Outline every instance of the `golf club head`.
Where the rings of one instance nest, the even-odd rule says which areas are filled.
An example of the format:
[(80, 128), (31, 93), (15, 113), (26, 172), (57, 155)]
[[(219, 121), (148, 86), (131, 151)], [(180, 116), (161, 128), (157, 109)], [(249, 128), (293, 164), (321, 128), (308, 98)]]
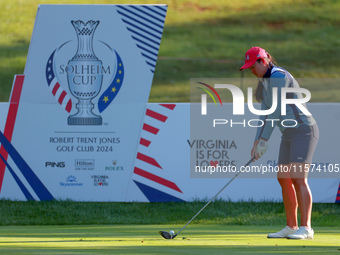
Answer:
[(159, 233), (163, 238), (168, 239), (174, 239), (177, 235), (178, 234), (171, 236), (169, 232), (163, 231), (159, 231)]

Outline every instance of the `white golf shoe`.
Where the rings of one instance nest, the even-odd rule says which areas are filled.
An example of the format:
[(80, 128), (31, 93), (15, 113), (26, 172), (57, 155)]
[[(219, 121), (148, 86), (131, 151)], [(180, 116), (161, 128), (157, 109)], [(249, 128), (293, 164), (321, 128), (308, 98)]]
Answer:
[(293, 234), (297, 231), (297, 229), (293, 229), (288, 226), (285, 227), (285, 228), (278, 232), (274, 233), (272, 233), (268, 234), (267, 238), (287, 238), (288, 235)]
[(313, 239), (314, 233), (313, 229), (301, 226), (296, 232), (287, 236), (287, 239)]

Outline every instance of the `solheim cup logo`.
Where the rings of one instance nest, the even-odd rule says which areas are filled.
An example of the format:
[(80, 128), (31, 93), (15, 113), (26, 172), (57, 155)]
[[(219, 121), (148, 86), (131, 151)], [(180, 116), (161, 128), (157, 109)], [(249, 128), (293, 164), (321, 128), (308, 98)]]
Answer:
[(74, 57), (68, 62), (67, 71), (67, 75), (69, 88), (73, 96), (77, 98), (78, 102), (77, 106), (78, 112), (68, 118), (68, 125), (102, 125), (102, 117), (93, 114), (92, 110), (94, 106), (92, 102), (92, 98), (96, 97), (101, 90), (103, 74), (101, 74), (102, 67), (102, 63), (95, 55), (93, 51), (93, 39), (94, 33), (100, 21), (90, 21), (85, 24), (84, 21), (70, 21), (76, 30), (78, 41), (78, 48)]
[[(97, 57), (94, 51), (94, 34), (100, 22), (91, 20), (86, 22), (80, 20), (74, 21), (72, 19), (71, 23), (76, 31), (77, 39), (76, 44), (71, 40), (64, 43), (51, 54), (47, 62), (46, 69), (46, 79), (52, 93), (60, 105), (64, 107), (67, 112), (71, 113), (72, 109), (77, 110), (77, 112), (69, 116), (67, 121), (68, 125), (103, 125), (102, 117), (93, 113), (95, 106), (93, 101), (99, 94), (103, 86), (107, 86), (101, 96), (99, 96), (97, 104), (99, 113), (105, 110), (115, 98), (119, 91), (123, 82), (124, 74), (124, 70), (123, 63), (118, 53), (107, 44), (101, 41), (96, 41), (97, 48), (100, 48), (101, 60)], [(73, 107), (73, 103), (69, 93), (77, 100), (76, 107)], [(75, 55), (70, 60), (69, 58), (71, 51), (75, 51), (75, 45), (77, 46)]]

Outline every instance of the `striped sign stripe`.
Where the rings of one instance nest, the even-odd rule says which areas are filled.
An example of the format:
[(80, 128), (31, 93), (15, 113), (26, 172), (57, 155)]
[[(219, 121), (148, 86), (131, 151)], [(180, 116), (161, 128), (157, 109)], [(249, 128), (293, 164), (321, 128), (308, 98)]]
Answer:
[(138, 152), (137, 155), (137, 159), (138, 159), (145, 162), (149, 164), (157, 167), (161, 169), (162, 169), (162, 168), (154, 158), (148, 156)]
[(134, 173), (148, 179), (160, 184), (176, 191), (183, 193), (176, 184), (172, 182), (158, 176), (141, 169), (137, 167), (134, 168)]
[(153, 111), (149, 109), (147, 109), (146, 114), (148, 116), (158, 120), (162, 122), (165, 122), (166, 121), (168, 117), (164, 115), (157, 112)]
[(158, 52), (161, 40), (167, 8), (167, 6), (156, 6), (134, 5), (117, 5), (117, 11), (121, 16), (122, 21), (125, 23), (127, 29), (131, 34), (131, 36), (134, 40), (144, 59), (146, 64), (150, 67), (150, 70), (153, 74), (154, 72), (157, 60)]
[(60, 105), (64, 106), (65, 110), (70, 113), (72, 109), (72, 101), (65, 90), (62, 87), (59, 83), (55, 74), (54, 69), (54, 56), (56, 52), (56, 49), (50, 56), (47, 62), (45, 72), (47, 83), (52, 93)]
[[(11, 142), (13, 134), (15, 124), (18, 110), (19, 106), (22, 89), (24, 81), (24, 75), (16, 75), (14, 79), (13, 88), (10, 100), (9, 108), (6, 122), (4, 130), (4, 136)], [(5, 160), (6, 161), (8, 157), (8, 153), (2, 145), (1, 144), (0, 153), (3, 156), (4, 160), (0, 161), (0, 192), (1, 192), (6, 166)]]
[(159, 129), (150, 125), (149, 125), (145, 123), (143, 125), (143, 130), (144, 130), (151, 133), (156, 135), (159, 131)]

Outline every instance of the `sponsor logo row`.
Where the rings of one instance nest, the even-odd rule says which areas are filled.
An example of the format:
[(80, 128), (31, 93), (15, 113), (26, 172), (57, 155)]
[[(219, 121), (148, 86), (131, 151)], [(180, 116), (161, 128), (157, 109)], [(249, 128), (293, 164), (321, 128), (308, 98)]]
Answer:
[[(76, 159), (74, 165), (74, 169), (77, 170), (86, 170), (84, 171), (91, 170), (95, 170), (95, 160), (93, 159)], [(112, 161), (111, 165), (105, 166), (104, 169), (106, 171), (124, 171), (124, 166), (119, 165), (117, 164), (117, 160), (112, 160)], [(50, 161), (52, 162), (45, 162), (45, 168), (64, 168), (68, 167), (65, 162), (59, 161), (61, 162), (54, 162)], [(103, 169), (99, 169), (97, 170), (101, 170)]]
[[(62, 181), (58, 184), (62, 187), (81, 187), (85, 184), (84, 183), (80, 181), (74, 175), (70, 175), (66, 177), (65, 181)], [(109, 176), (107, 175), (91, 175), (91, 179), (94, 187), (95, 186), (102, 187), (109, 186)]]

